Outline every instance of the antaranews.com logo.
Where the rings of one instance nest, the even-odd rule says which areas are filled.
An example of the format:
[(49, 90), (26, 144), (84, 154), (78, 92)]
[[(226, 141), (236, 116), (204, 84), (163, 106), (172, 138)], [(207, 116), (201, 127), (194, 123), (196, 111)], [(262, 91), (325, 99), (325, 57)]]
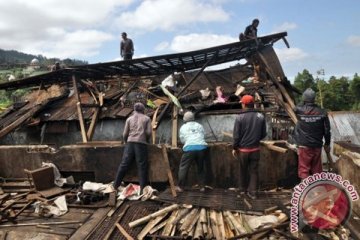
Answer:
[(300, 184), (294, 187), (294, 191), (292, 195), (290, 217), (290, 231), (294, 233), (302, 230), (303, 227), (307, 225), (319, 229), (332, 229), (337, 227), (338, 225), (343, 224), (347, 221), (351, 214), (352, 202), (358, 200), (359, 196), (354, 186), (347, 180), (343, 180), (342, 176), (329, 172), (321, 172), (310, 176), (302, 180)]

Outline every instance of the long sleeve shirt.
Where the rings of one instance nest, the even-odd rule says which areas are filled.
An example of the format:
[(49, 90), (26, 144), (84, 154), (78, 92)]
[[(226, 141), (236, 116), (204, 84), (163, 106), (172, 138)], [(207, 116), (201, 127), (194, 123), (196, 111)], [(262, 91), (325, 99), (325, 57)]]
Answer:
[[(323, 144), (328, 145), (330, 144), (331, 137), (330, 124), (327, 112), (323, 109), (313, 103), (307, 103), (305, 104), (299, 105), (295, 108), (295, 112), (298, 117), (298, 121), (295, 127), (295, 139), (298, 145), (308, 147), (322, 147)], [(323, 143), (323, 139), (326, 141)]]
[(204, 129), (202, 125), (194, 121), (190, 121), (181, 126), (180, 131), (180, 141), (184, 144), (183, 149), (184, 151), (199, 150), (205, 149), (207, 146), (207, 144), (205, 140), (205, 133)]
[(151, 119), (147, 116), (141, 113), (135, 111), (133, 115), (131, 116), (126, 120), (124, 129), (123, 134), (124, 142), (128, 142), (149, 143), (151, 138), (152, 131), (151, 124)]
[(236, 118), (234, 126), (233, 135), (234, 142), (233, 143), (233, 149), (237, 150), (240, 148), (256, 148), (260, 146), (260, 140), (266, 137), (266, 121), (264, 116), (262, 113), (255, 111), (246, 111), (239, 114)]

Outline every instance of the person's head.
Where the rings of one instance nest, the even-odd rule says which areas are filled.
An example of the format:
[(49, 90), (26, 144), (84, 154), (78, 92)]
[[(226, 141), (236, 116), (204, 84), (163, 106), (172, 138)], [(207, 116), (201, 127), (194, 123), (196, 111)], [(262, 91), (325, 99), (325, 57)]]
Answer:
[(242, 108), (253, 108), (254, 106), (254, 100), (253, 96), (249, 95), (243, 95), (240, 101), (241, 105), (242, 103)]
[(303, 93), (302, 97), (305, 104), (306, 103), (314, 103), (315, 101), (316, 94), (315, 93), (311, 88), (307, 88)]
[(126, 39), (127, 37), (127, 33), (125, 32), (124, 31), (121, 35), (123, 39)]
[(195, 116), (194, 115), (191, 111), (187, 111), (187, 113), (186, 111), (183, 117), (183, 121), (186, 122), (193, 121), (195, 120)]
[(145, 106), (140, 102), (138, 102), (134, 104), (134, 111), (141, 113), (144, 113), (145, 109)]
[(252, 23), (253, 26), (258, 27), (259, 23), (259, 18), (258, 20), (257, 18), (253, 20)]
[(56, 66), (59, 66), (60, 64), (59, 60), (58, 62), (57, 60), (55, 63)]

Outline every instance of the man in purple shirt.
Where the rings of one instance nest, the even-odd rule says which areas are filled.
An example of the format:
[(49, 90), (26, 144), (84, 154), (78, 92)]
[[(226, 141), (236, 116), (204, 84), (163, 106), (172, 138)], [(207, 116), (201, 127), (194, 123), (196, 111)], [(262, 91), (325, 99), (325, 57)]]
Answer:
[(123, 138), (126, 143), (122, 158), (122, 162), (119, 166), (116, 177), (114, 183), (114, 188), (117, 189), (120, 185), (125, 175), (133, 160), (135, 159), (137, 164), (141, 193), (143, 189), (147, 184), (148, 180), (148, 167), (147, 144), (150, 142), (152, 130), (151, 127), (151, 121), (149, 117), (144, 114), (145, 108), (142, 103), (136, 103), (134, 106), (134, 114), (127, 119), (125, 125), (123, 133)]

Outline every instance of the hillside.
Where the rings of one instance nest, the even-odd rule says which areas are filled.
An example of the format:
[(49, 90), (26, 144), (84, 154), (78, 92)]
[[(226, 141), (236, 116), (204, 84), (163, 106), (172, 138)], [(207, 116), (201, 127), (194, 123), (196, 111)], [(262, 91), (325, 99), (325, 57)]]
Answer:
[(58, 58), (48, 58), (44, 56), (40, 55), (34, 55), (20, 52), (13, 50), (6, 50), (0, 49), (0, 68), (3, 69), (7, 69), (21, 66), (25, 66), (29, 64), (34, 58), (38, 59), (41, 66), (48, 66), (54, 64), (55, 61), (60, 61), (65, 65), (69, 66), (76, 65), (82, 65), (87, 64), (87, 62), (82, 60), (74, 59), (65, 59), (61, 60)]

